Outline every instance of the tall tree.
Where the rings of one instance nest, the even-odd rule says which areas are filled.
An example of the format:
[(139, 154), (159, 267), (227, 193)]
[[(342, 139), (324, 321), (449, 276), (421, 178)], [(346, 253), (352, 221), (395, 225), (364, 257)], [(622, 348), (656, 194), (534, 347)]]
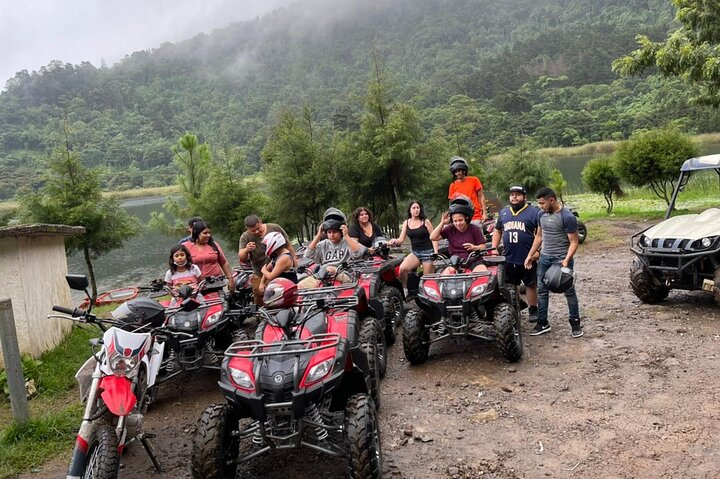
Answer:
[(305, 105), (300, 114), (293, 110), (284, 111), (273, 129), (262, 153), (264, 168), (272, 199), (271, 210), (275, 216), (282, 219), (282, 224), (290, 231), (294, 231), (302, 242), (307, 234), (311, 237), (313, 227), (321, 221), (323, 211), (330, 206), (336, 206), (339, 194), (337, 178), (337, 165), (335, 161), (328, 129), (316, 123), (312, 107)]
[(178, 141), (177, 145), (173, 146), (174, 161), (179, 168), (181, 173), (178, 179), (183, 194), (189, 203), (200, 198), (202, 191), (203, 184), (208, 177), (211, 158), (209, 149), (206, 144), (200, 144), (196, 135), (189, 133), (185, 133)]
[(700, 88), (700, 93), (694, 98), (697, 102), (714, 106), (720, 106), (720, 2), (713, 0), (671, 0), (676, 9), (675, 19), (680, 25), (677, 29), (669, 33), (664, 42), (654, 42), (644, 35), (638, 35), (636, 39), (640, 48), (613, 62), (613, 70), (623, 75), (636, 75), (652, 67), (657, 67), (664, 76), (679, 77)]
[(111, 250), (119, 247), (139, 231), (139, 221), (124, 210), (115, 197), (102, 197), (97, 171), (86, 168), (82, 163), (78, 154), (73, 148), (69, 140), (68, 128), (64, 126), (64, 144), (55, 149), (48, 162), (44, 185), (36, 193), (26, 188), (18, 196), (20, 220), (24, 222), (36, 222), (54, 224), (65, 224), (85, 227), (85, 235), (67, 238), (66, 244), (69, 253), (82, 250), (87, 267), (93, 302), (97, 295), (97, 286), (92, 260)]

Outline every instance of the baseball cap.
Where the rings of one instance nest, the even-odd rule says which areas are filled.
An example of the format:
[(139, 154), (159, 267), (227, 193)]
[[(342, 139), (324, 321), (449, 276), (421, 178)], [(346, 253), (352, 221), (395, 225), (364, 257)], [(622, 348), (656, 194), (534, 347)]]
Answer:
[(526, 191), (523, 186), (518, 185), (514, 185), (509, 188), (509, 192), (511, 193), (515, 192), (520, 193), (524, 195), (527, 195)]

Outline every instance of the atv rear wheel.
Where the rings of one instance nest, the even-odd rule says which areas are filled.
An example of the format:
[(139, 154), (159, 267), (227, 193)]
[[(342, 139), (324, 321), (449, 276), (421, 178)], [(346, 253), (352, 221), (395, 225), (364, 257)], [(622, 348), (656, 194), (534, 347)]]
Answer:
[(395, 328), (401, 323), (403, 314), (403, 304), (402, 295), (396, 287), (390, 286), (384, 286), (377, 297), (383, 305), (384, 317), (384, 333), (387, 346), (392, 346), (396, 340), (396, 333)]
[(86, 458), (85, 471), (84, 476), (96, 479), (113, 479), (118, 477), (119, 469), (118, 438), (114, 429), (111, 426), (103, 425), (96, 428), (89, 442), (88, 452)]
[(630, 282), (633, 292), (639, 299), (645, 303), (656, 303), (666, 298), (669, 293), (669, 288), (659, 283), (651, 274), (642, 262), (642, 261), (636, 258), (633, 262), (630, 273)]
[(237, 464), (226, 462), (235, 460), (238, 456), (239, 450), (239, 438), (233, 435), (233, 431), (238, 429), (239, 420), (236, 411), (229, 404), (221, 404), (208, 406), (203, 412), (198, 420), (196, 432), (193, 436), (193, 443), (191, 459), (191, 473), (193, 478), (232, 479), (236, 477)]
[(379, 319), (373, 316), (365, 316), (361, 321), (359, 337), (360, 342), (366, 342), (375, 341), (377, 352), (377, 366), (379, 377), (384, 377), (387, 369), (387, 347), (383, 330)]
[(523, 346), (521, 332), (519, 328), (518, 314), (513, 306), (507, 303), (498, 303), (493, 310), (493, 321), (495, 329), (497, 344), (501, 352), (509, 362), (515, 362), (521, 359), (523, 355)]
[(358, 394), (349, 398), (345, 408), (344, 437), (347, 449), (348, 471), (349, 477), (353, 479), (373, 479), (382, 477), (382, 457), (377, 414), (375, 406), (371, 398), (363, 394)]
[(577, 219), (577, 227), (578, 239), (580, 244), (584, 243), (587, 237), (587, 228), (585, 224), (581, 221)]
[(425, 325), (425, 314), (418, 308), (411, 308), (404, 317), (403, 322), (403, 347), (405, 355), (409, 362), (414, 365), (423, 363), (428, 359), (429, 349), (429, 332)]

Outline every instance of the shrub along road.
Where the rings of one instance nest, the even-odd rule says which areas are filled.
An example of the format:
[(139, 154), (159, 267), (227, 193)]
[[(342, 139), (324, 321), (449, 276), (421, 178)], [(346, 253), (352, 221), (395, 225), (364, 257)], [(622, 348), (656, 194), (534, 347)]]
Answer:
[[(610, 246), (592, 241), (592, 227), (588, 242), (581, 246), (578, 257), (579, 293), (586, 334), (580, 339), (571, 339), (563, 296), (551, 297), (551, 333), (538, 337), (525, 336), (525, 358), (517, 364), (508, 364), (492, 345), (472, 340), (433, 346), (428, 363), (412, 368), (404, 359), (400, 342), (392, 348), (388, 374), (382, 385), (383, 403), (380, 414), (385, 476), (416, 479), (444, 477), (470, 478), (599, 477), (714, 477), (720, 468), (718, 395), (720, 380), (715, 372), (720, 341), (720, 321), (711, 294), (700, 292), (674, 292), (660, 305), (642, 305), (628, 288), (628, 270), (633, 257), (626, 246)], [(165, 474), (154, 475), (151, 463), (140, 447), (133, 445), (123, 459), (123, 477), (189, 478), (189, 457), (195, 421), (207, 404), (223, 401), (213, 377), (204, 373), (183, 381), (166, 385), (146, 419), (147, 429), (157, 434), (154, 444)], [(256, 468), (256, 477), (343, 477), (344, 462), (305, 451), (270, 455)], [(31, 477), (64, 477), (65, 465), (56, 460)], [(611, 234), (626, 238), (641, 227), (638, 223), (613, 223)]]

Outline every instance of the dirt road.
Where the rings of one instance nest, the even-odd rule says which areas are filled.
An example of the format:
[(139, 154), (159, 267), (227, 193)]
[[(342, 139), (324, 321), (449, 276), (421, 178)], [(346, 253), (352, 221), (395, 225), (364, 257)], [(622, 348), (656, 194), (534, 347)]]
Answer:
[[(404, 360), (401, 343), (392, 347), (387, 377), (382, 384), (383, 404), (380, 414), (385, 476), (412, 479), (437, 478), (557, 478), (596, 477), (619, 478), (720, 478), (720, 378), (717, 373), (720, 338), (719, 313), (710, 294), (674, 292), (661, 305), (642, 305), (628, 288), (628, 272), (632, 257), (626, 246), (609, 248), (593, 243), (591, 230), (589, 242), (581, 247), (576, 264), (585, 336), (572, 339), (563, 296), (551, 297), (551, 333), (538, 337), (525, 336), (525, 357), (520, 363), (508, 364), (491, 344), (474, 341), (450, 342), (432, 347), (429, 362), (413, 368)], [(166, 473), (157, 476), (141, 448), (133, 446), (123, 460), (123, 477), (189, 478), (189, 456), (195, 421), (207, 404), (222, 401), (213, 377), (198, 375), (190, 380), (165, 387), (146, 419), (147, 429), (156, 433), (155, 446)], [(305, 452), (270, 456), (257, 476), (264, 478), (344, 477), (343, 462)], [(58, 461), (27, 477), (64, 477), (64, 465)], [(638, 225), (618, 225), (616, 234), (626, 235)]]

